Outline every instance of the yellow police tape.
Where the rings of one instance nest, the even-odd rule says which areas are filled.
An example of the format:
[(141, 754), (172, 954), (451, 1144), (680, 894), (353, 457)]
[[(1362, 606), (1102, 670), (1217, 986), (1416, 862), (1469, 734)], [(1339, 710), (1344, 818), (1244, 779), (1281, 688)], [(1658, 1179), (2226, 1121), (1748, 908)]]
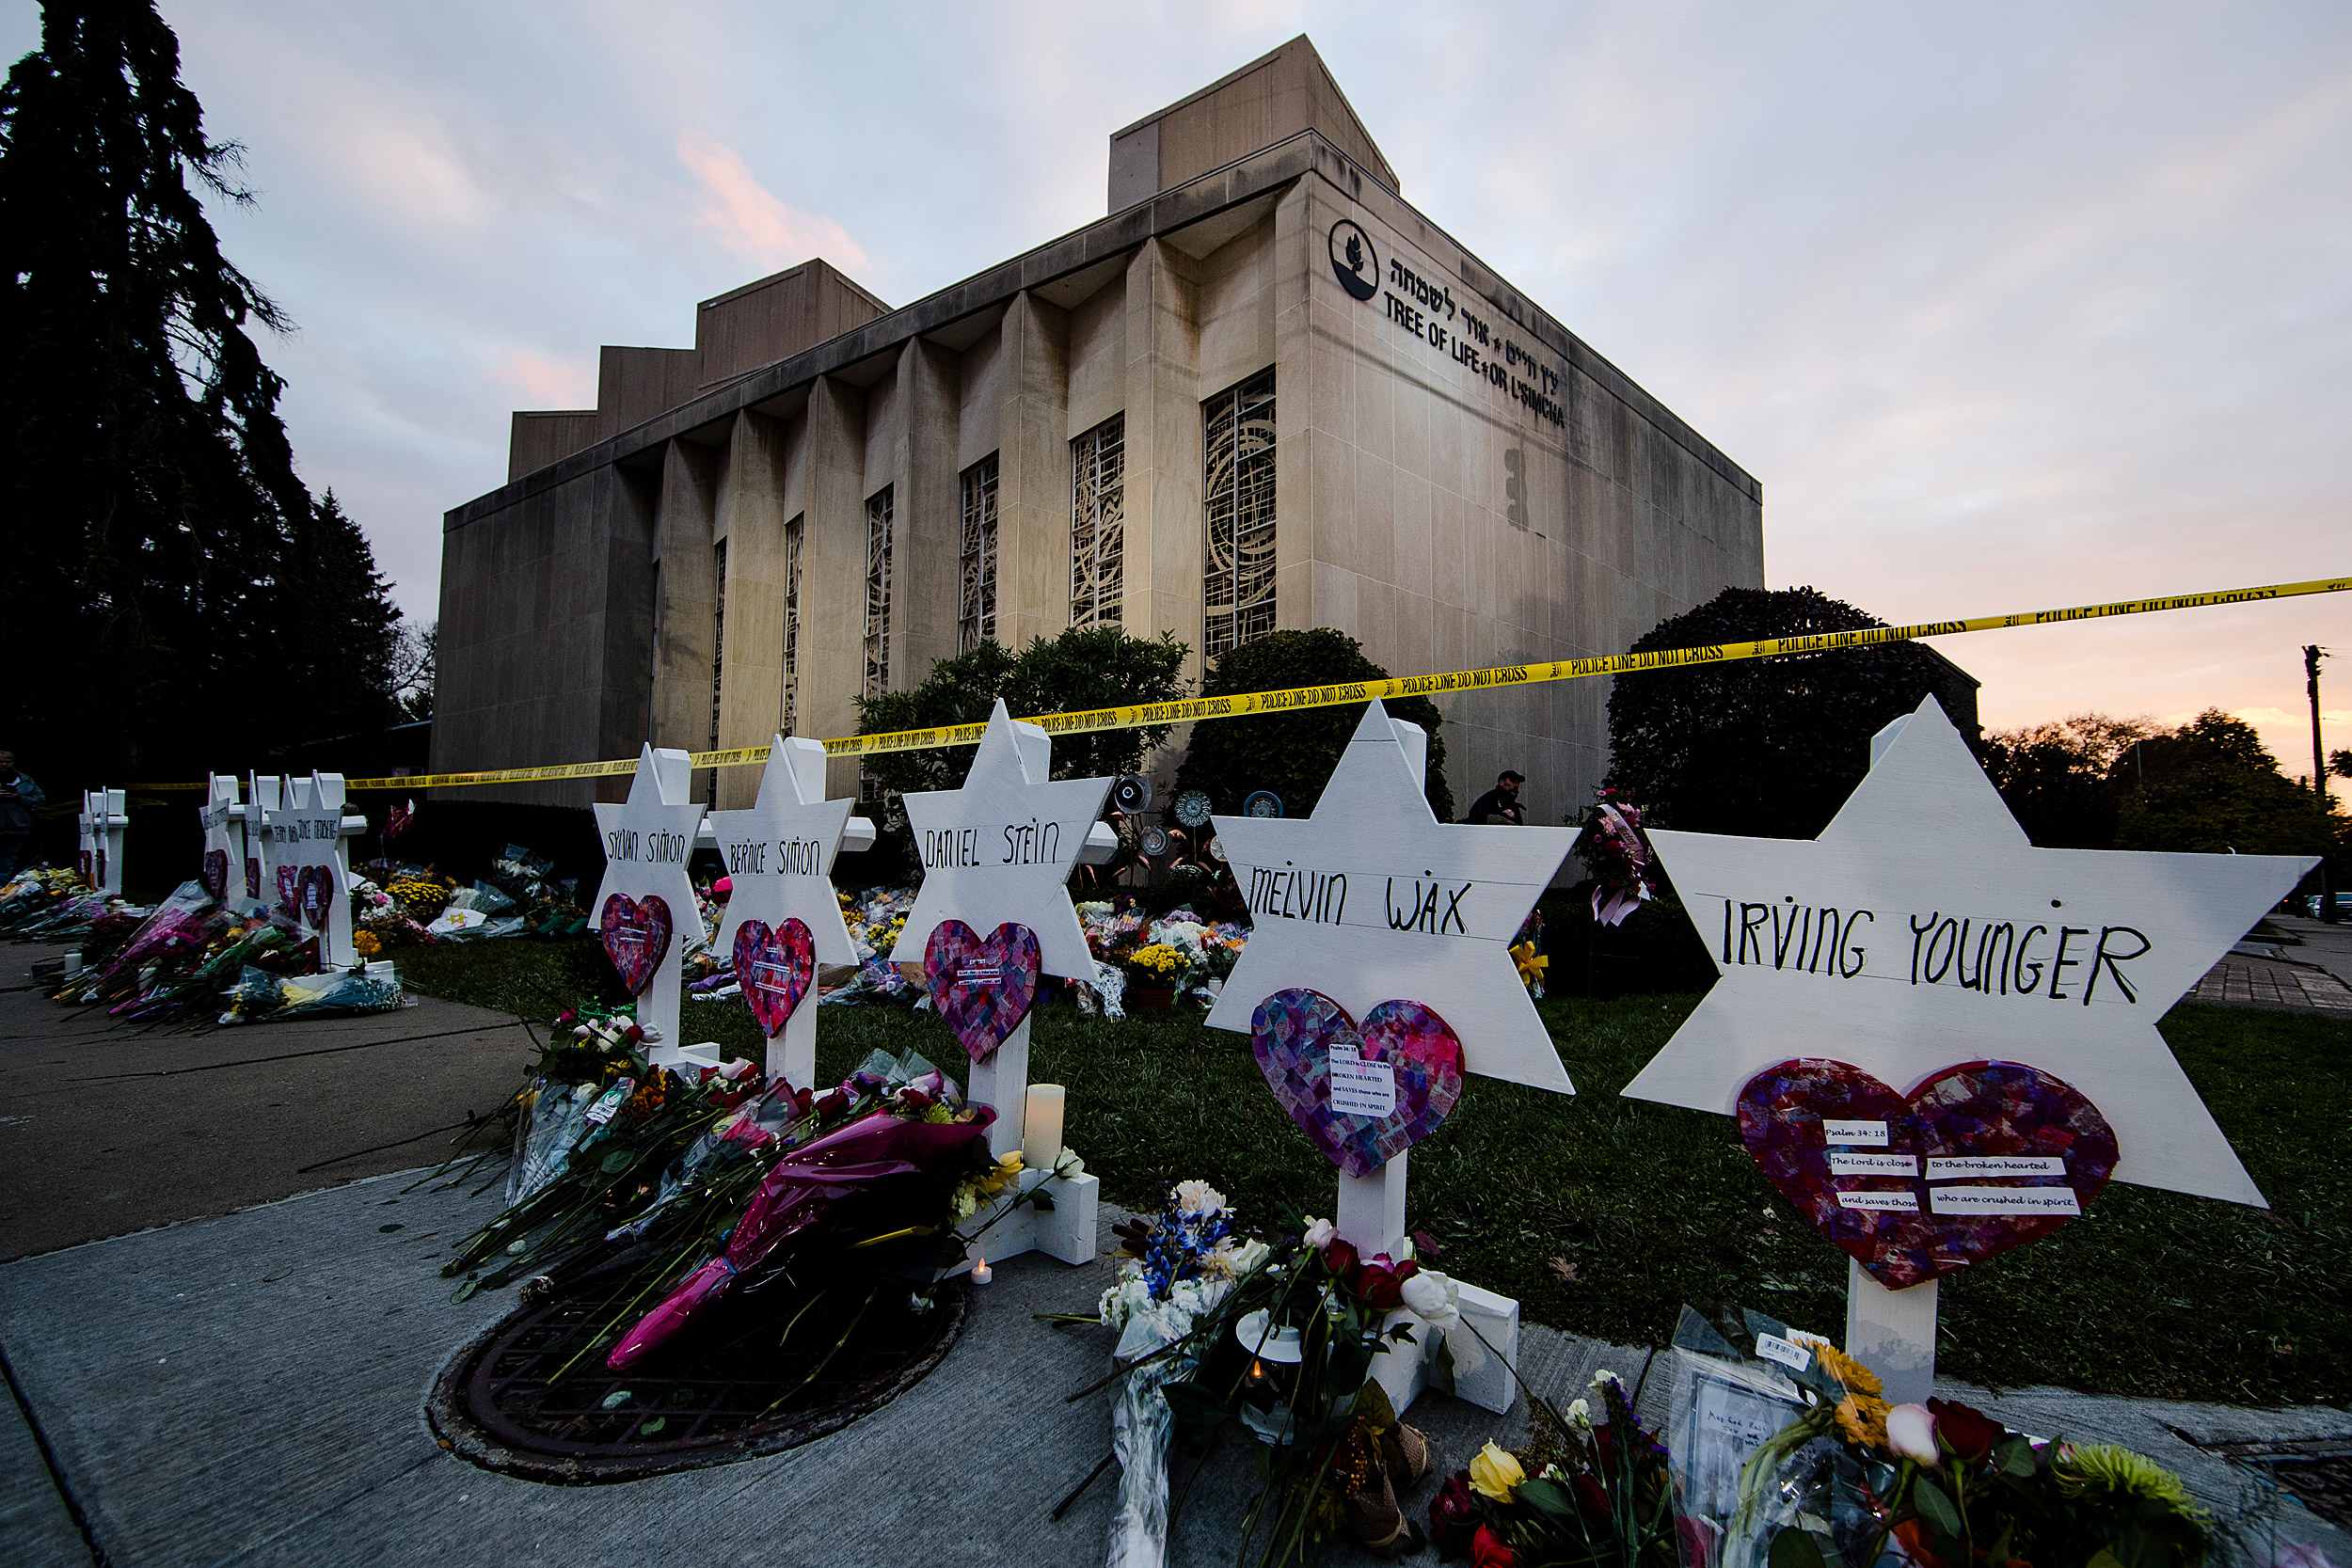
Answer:
[[(2352, 591), (2352, 577), (2176, 595), (2029, 612), (1557, 661), (1044, 715), (1028, 719), (1053, 735), (1085, 733), (1356, 704), (1372, 700), (1483, 690), (1687, 666), (1828, 652), (1950, 635)], [(636, 770), (636, 757), (599, 762), (346, 781), (348, 788), (405, 790), (565, 780), (628, 774)], [(826, 739), (829, 755), (853, 755), (977, 744), (986, 730), (982, 722)], [(694, 768), (762, 765), (771, 748), (761, 746), (691, 753)], [(201, 783), (133, 784), (143, 790), (202, 790)]]

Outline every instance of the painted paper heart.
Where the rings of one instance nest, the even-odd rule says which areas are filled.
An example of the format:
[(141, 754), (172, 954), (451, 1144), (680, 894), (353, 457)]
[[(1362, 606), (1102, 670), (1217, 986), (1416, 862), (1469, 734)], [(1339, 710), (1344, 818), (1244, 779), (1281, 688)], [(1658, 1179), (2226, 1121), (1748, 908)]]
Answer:
[(747, 1005), (770, 1038), (781, 1032), (809, 989), (816, 970), (812, 932), (801, 919), (787, 917), (778, 928), (757, 920), (746, 920), (739, 927), (733, 947), (734, 972)]
[(605, 951), (630, 995), (642, 995), (651, 984), (671, 945), (673, 932), (672, 914), (664, 898), (653, 894), (639, 901), (617, 892), (607, 897), (599, 915), (599, 937)]
[(310, 930), (323, 932), (326, 929), (328, 910), (334, 894), (334, 880), (331, 869), (318, 864), (301, 868), (297, 886), (301, 921)]
[(299, 868), (290, 865), (282, 865), (276, 868), (277, 896), (276, 907), (290, 919), (299, 918)]
[(985, 1061), (1014, 1032), (1033, 1006), (1042, 959), (1034, 931), (1024, 926), (1006, 922), (986, 939), (960, 920), (947, 920), (933, 930), (926, 944), (924, 968), (935, 1009), (946, 1020), (974, 1062)]
[(1858, 1068), (1820, 1058), (1779, 1063), (1750, 1080), (1738, 1101), (1740, 1133), (1757, 1165), (1809, 1223), (1892, 1290), (1936, 1277), (2048, 1233), (2077, 1213), (2107, 1181), (2120, 1156), (2115, 1133), (2096, 1107), (2069, 1084), (2020, 1063), (1971, 1062), (1932, 1074), (1906, 1098)]
[(1254, 1056), (1279, 1101), (1318, 1148), (1349, 1176), (1366, 1176), (1438, 1129), (1459, 1100), (1466, 1068), (1460, 1040), (1441, 1017), (1419, 1002), (1393, 999), (1374, 1006), (1359, 1028), (1331, 999), (1308, 990), (1285, 990), (1264, 999), (1253, 1013), (1251, 1040)]
[(202, 886), (215, 900), (225, 900), (227, 895), (230, 863), (227, 851), (208, 848), (203, 854), (200, 864), (199, 877)]

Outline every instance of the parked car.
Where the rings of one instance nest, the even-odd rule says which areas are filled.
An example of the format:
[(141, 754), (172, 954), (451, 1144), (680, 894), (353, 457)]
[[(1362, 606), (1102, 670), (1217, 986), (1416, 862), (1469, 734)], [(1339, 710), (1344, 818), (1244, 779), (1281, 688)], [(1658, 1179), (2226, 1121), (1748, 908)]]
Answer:
[[(2333, 894), (2333, 903), (2337, 920), (2343, 920), (2352, 916), (2352, 891)], [(2321, 895), (2315, 894), (2307, 895), (2303, 898), (2304, 911), (2309, 918), (2322, 918)]]

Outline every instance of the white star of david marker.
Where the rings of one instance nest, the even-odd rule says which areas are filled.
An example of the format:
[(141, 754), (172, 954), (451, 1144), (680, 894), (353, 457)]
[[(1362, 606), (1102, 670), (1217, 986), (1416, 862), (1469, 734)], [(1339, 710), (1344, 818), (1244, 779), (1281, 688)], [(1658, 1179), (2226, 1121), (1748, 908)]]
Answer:
[(2116, 1180), (2260, 1206), (2265, 1200), (2155, 1028), (2158, 1018), (2316, 862), (2306, 857), (2035, 849), (1932, 697), (1879, 737), (1883, 750), (1832, 823), (1812, 842), (1654, 831), (1650, 836), (1722, 977), (1625, 1095), (1726, 1114), (1752, 1075), (1789, 1057), (1826, 1057), (1853, 1064), (1904, 1093), (1934, 1071), (1980, 1058), (2019, 1062), (2065, 1080), (2098, 1106), (2121, 1142)]
[(1359, 1021), (1383, 1000), (1416, 1000), (1442, 1016), (1463, 1044), (1466, 1066), (1472, 1073), (1564, 1093), (1575, 1091), (1509, 954), (1509, 944), (1577, 837), (1570, 829), (1438, 824), (1424, 795), (1426, 736), (1418, 726), (1390, 719), (1376, 700), (1369, 707), (1310, 817), (1291, 819), (1216, 816), (1216, 830), (1251, 910), (1252, 933), (1206, 1022), (1248, 1034), (1257, 1005), (1279, 990), (1305, 988), (1327, 996)]
[(644, 746), (625, 803), (596, 803), (594, 808), (608, 866), (589, 912), (591, 930), (598, 927), (607, 899), (618, 893), (639, 902), (651, 894), (666, 903), (674, 929), (671, 943), (640, 1004), (639, 1021), (673, 1043), (676, 1037), (680, 964), (686, 944), (703, 939), (698, 906), (688, 868), (705, 807), (688, 800), (691, 766), (688, 752)]
[(773, 742), (755, 806), (745, 810), (711, 812), (709, 821), (733, 886), (715, 950), (731, 955), (736, 933), (746, 920), (758, 919), (774, 927), (793, 917), (806, 924), (817, 961), (823, 964), (853, 964), (858, 961), (830, 875), (856, 802), (852, 799), (825, 800), (825, 752), (819, 742), (778, 736)]
[(984, 937), (1008, 921), (1027, 927), (1037, 935), (1044, 973), (1093, 980), (1095, 964), (1065, 886), (1114, 781), (1108, 778), (1050, 781), (1050, 736), (1041, 726), (1014, 721), (1000, 699), (961, 789), (908, 794), (902, 798), (925, 873), (913, 909), (891, 957), (894, 962), (921, 962), (931, 932), (946, 919), (961, 920)]

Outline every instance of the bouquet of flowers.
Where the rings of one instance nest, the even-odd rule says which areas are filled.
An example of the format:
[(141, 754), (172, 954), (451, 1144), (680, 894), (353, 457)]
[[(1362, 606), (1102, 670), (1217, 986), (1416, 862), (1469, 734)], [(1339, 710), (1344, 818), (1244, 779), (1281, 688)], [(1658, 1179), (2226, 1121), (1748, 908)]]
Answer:
[(1112, 1355), (1127, 1371), (1113, 1411), (1113, 1452), (1122, 1468), (1121, 1487), (1110, 1531), (1109, 1568), (1153, 1568), (1165, 1559), (1169, 1491), (1167, 1454), (1174, 1419), (1161, 1391), (1166, 1383), (1187, 1379), (1199, 1367), (1200, 1348), (1190, 1336), (1200, 1315), (1219, 1304), (1235, 1282), (1263, 1264), (1270, 1251), (1263, 1242), (1232, 1236), (1232, 1212), (1222, 1196), (1200, 1180), (1177, 1183), (1157, 1216), (1115, 1227), (1125, 1261), (1099, 1305), (1098, 1320), (1120, 1335)]
[(1616, 927), (1663, 888), (1656, 855), (1643, 828), (1643, 811), (1605, 785), (1596, 790), (1597, 801), (1589, 810), (1573, 849), (1585, 863), (1596, 880), (1591, 902), (1597, 922)]
[[(761, 1285), (791, 1275), (803, 1283), (761, 1295), (788, 1315), (830, 1288), (864, 1284), (868, 1307), (886, 1281), (903, 1282), (919, 1308), (965, 1251), (957, 1225), (990, 1208), (1018, 1186), (1021, 1158), (991, 1159), (985, 1142), (992, 1113), (962, 1108), (954, 1085), (921, 1057), (875, 1053), (837, 1087), (820, 1095), (780, 1080), (765, 1085), (750, 1063), (653, 1065), (628, 1010), (568, 1009), (513, 1106), (516, 1122), (506, 1210), (458, 1246), (442, 1273), (464, 1277), (456, 1299), (524, 1278), (526, 1302), (578, 1286), (599, 1296), (580, 1355), (595, 1350), (615, 1368), (635, 1363), (675, 1336), (743, 1277)], [(474, 1169), (487, 1153), (452, 1162)]]
[(1113, 1537), (1113, 1563), (1150, 1568), (1164, 1550), (1167, 1513), (1159, 1503), (1165, 1472), (1155, 1446), (1171, 1438), (1210, 1446), (1236, 1428), (1266, 1446), (1259, 1466), (1266, 1481), (1244, 1519), (1241, 1560), (1277, 1568), (1311, 1561), (1341, 1533), (1385, 1553), (1419, 1549), (1422, 1536), (1395, 1500), (1427, 1473), (1426, 1439), (1400, 1422), (1372, 1370), (1375, 1354), (1422, 1353), (1422, 1336), (1463, 1328), (1450, 1280), (1411, 1259), (1364, 1259), (1325, 1221), (1310, 1221), (1302, 1234), (1267, 1242), (1236, 1242), (1221, 1196), (1187, 1182), (1151, 1226), (1121, 1232), (1132, 1263), (1104, 1299), (1100, 1322), (1120, 1328), (1120, 1367), (1105, 1383), (1123, 1379), (1124, 1427), (1115, 1416), (1116, 1455), (1130, 1465)]
[(1587, 1399), (1579, 1397), (1564, 1413), (1529, 1390), (1531, 1440), (1515, 1452), (1489, 1442), (1467, 1468), (1448, 1479), (1429, 1506), (1432, 1539), (1447, 1560), (1468, 1555), (1476, 1568), (1684, 1568), (1678, 1550), (1674, 1488), (1665, 1449), (1634, 1415), (1631, 1398), (1615, 1373), (1602, 1370), (1591, 1380), (1590, 1394), (1601, 1406), (1597, 1420)]
[[(1966, 1404), (1940, 1400), (1889, 1406), (1872, 1371), (1819, 1338), (1791, 1334), (1762, 1315), (1748, 1315), (1752, 1332), (1775, 1335), (1805, 1358), (1801, 1368), (1745, 1363), (1748, 1386), (1779, 1396), (1717, 1419), (1686, 1422), (1675, 1444), (1685, 1511), (1678, 1528), (1685, 1568), (1820, 1568), (1822, 1564), (1896, 1562), (1918, 1565), (2025, 1562), (2059, 1568), (2199, 1568), (2215, 1542), (2214, 1519), (2173, 1475), (2145, 1457), (2115, 1446), (2028, 1438)], [(1732, 1489), (1707, 1485), (1704, 1474), (1735, 1430), (1753, 1433)], [(1716, 1337), (1714, 1351), (1740, 1371), (1739, 1354)], [(1755, 1417), (1769, 1409), (1788, 1415), (1778, 1431)], [(1691, 1339), (1689, 1310), (1677, 1344)]]

